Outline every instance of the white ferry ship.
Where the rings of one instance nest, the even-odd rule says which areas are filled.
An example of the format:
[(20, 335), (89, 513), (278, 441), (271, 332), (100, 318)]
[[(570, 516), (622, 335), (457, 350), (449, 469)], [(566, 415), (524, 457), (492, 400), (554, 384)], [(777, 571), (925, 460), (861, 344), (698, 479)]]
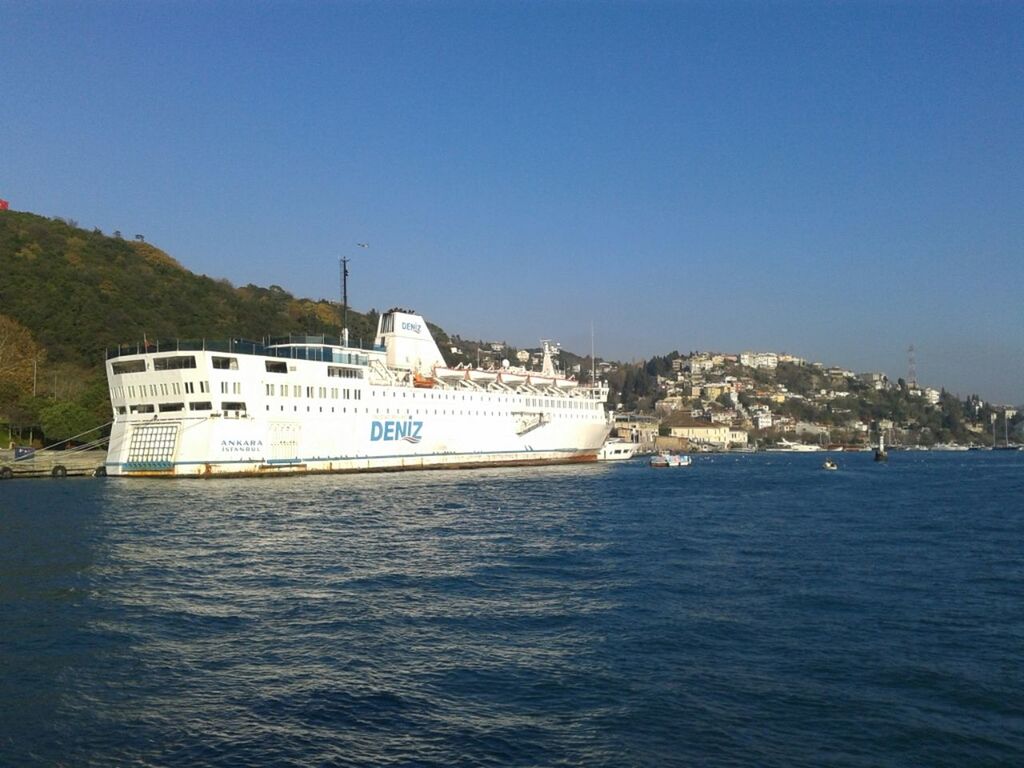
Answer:
[(380, 317), (373, 349), (363, 350), (322, 337), (292, 337), (262, 344), (237, 340), (220, 343), (179, 343), (111, 352), (106, 366), (114, 418), (105, 468), (111, 476), (248, 476), (595, 461), (613, 423), (603, 407), (609, 391), (603, 385), (583, 387), (555, 371), (550, 344), (545, 343), (541, 373), (507, 367), (491, 370), (447, 367), (424, 319), (410, 310), (391, 309)]

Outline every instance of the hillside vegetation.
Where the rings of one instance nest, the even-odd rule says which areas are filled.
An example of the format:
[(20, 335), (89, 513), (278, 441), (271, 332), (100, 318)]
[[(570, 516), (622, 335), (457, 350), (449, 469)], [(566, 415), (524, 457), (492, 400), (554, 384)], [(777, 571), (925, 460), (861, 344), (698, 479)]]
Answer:
[[(2, 212), (0, 216), (0, 305), (3, 313), (27, 327), (52, 358), (93, 367), (103, 356), (105, 348), (145, 337), (166, 339), (239, 336), (253, 338), (295, 332), (338, 334), (338, 306), (329, 302), (298, 299), (277, 286), (235, 288), (229, 282), (191, 273), (167, 254), (151, 244), (106, 235), (28, 213)], [(375, 330), (364, 315), (349, 311), (353, 338), (370, 339)]]

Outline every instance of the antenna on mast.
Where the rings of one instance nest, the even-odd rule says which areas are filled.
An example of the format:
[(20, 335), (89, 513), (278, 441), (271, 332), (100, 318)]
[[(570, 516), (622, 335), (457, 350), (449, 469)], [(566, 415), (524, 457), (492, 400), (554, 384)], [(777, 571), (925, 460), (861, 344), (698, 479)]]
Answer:
[(347, 290), (347, 279), (349, 274), (347, 266), (349, 259), (343, 256), (340, 260), (340, 272), (342, 299), (342, 345), (348, 347), (348, 328), (347, 319), (348, 313)]
[(591, 358), (592, 362), (591, 387), (592, 388), (596, 387), (596, 361), (595, 352), (594, 329), (594, 324), (592, 319), (591, 324)]
[[(347, 281), (349, 274), (347, 265), (350, 260), (348, 257), (340, 257), (340, 274), (342, 301), (342, 345), (346, 347), (349, 345), (348, 312), (347, 289)], [(360, 248), (368, 248), (368, 243), (355, 243)]]

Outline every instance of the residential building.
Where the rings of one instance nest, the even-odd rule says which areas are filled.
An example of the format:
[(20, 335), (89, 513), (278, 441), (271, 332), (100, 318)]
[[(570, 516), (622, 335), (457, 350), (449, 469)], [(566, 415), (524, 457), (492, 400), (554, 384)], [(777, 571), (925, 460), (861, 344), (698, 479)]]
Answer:
[(732, 385), (724, 382), (706, 383), (702, 388), (701, 392), (701, 396), (707, 399), (712, 400), (716, 399), (725, 393), (732, 391)]
[(729, 431), (729, 444), (733, 447), (745, 447), (748, 443), (748, 435), (747, 431), (742, 429), (733, 427)]
[(660, 418), (632, 413), (620, 414), (615, 415), (614, 430), (616, 435), (622, 439), (645, 446), (653, 446), (659, 433)]
[(878, 390), (885, 390), (888, 386), (888, 379), (886, 375), (882, 373), (872, 372), (862, 373), (857, 375), (857, 379), (866, 385)]
[(682, 409), (690, 399), (680, 395), (670, 395), (658, 401), (655, 406), (656, 410), (666, 414), (670, 412)]
[(834, 366), (826, 369), (826, 374), (831, 377), (836, 378), (855, 378), (854, 372)]
[(796, 434), (803, 435), (812, 435), (817, 437), (828, 436), (829, 430), (827, 427), (814, 423), (799, 421), (794, 426), (793, 430)]
[(715, 366), (713, 358), (705, 356), (695, 356), (689, 360), (688, 365), (690, 372), (695, 374), (704, 373), (712, 370)]
[(669, 428), (670, 436), (687, 439), (690, 443), (723, 448), (728, 446), (730, 439), (730, 426), (723, 424), (715, 424), (705, 421), (700, 421), (678, 413), (669, 416), (665, 422)]
[(778, 366), (779, 359), (777, 353), (767, 352), (744, 352), (739, 355), (739, 363), (745, 367), (769, 369), (773, 370)]

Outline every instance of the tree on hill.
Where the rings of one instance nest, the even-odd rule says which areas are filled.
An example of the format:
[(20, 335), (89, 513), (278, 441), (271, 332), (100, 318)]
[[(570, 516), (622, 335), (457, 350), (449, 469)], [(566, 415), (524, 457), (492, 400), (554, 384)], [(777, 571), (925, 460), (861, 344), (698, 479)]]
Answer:
[(77, 402), (67, 401), (57, 401), (42, 408), (39, 413), (39, 422), (48, 443), (52, 444), (66, 441), (74, 437), (93, 429), (98, 426), (92, 413)]
[(644, 368), (649, 377), (653, 377), (660, 376), (664, 377), (672, 372), (672, 362), (680, 357), (679, 351), (674, 351), (664, 356), (654, 356), (647, 361)]
[(34, 340), (29, 330), (12, 318), (5, 315), (0, 315), (0, 414), (5, 414), (24, 394), (31, 392), (35, 370), (45, 359), (45, 353)]
[(784, 385), (789, 392), (805, 395), (811, 391), (815, 383), (813, 374), (806, 368), (789, 363), (779, 363), (775, 372), (775, 378), (778, 383)]

